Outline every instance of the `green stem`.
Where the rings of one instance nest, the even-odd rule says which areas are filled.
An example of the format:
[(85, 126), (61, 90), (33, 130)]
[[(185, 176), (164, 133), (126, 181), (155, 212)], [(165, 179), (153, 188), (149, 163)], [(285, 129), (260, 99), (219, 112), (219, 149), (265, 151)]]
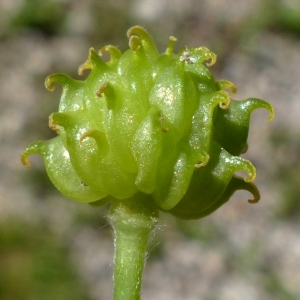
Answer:
[(140, 293), (144, 266), (146, 259), (148, 242), (152, 232), (153, 232), (158, 219), (158, 208), (149, 195), (139, 193), (129, 199), (113, 201), (110, 211), (110, 221), (114, 231), (114, 245), (115, 249), (114, 264), (114, 300), (140, 300)]

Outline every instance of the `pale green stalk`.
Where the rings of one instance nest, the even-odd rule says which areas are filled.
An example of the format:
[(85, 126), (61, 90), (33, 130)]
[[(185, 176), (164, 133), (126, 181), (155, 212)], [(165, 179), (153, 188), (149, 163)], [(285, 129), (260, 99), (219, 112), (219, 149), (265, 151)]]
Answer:
[(158, 207), (149, 196), (139, 193), (129, 199), (113, 202), (110, 211), (110, 221), (114, 231), (114, 245), (115, 249), (114, 262), (114, 300), (139, 300), (142, 280), (142, 276), (147, 254), (149, 240), (154, 230), (157, 223), (158, 215)]

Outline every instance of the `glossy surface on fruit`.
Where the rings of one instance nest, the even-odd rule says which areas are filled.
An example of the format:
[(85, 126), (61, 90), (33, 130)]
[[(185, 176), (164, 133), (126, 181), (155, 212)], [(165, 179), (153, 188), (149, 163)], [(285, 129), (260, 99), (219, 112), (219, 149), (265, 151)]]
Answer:
[[(52, 114), (49, 119), (49, 125), (59, 135), (51, 140), (34, 142), (27, 147), (22, 155), (22, 162), (29, 166), (28, 155), (39, 154), (43, 156), (48, 174), (53, 183), (63, 195), (76, 201), (105, 203), (114, 199), (127, 199), (138, 193), (149, 194), (161, 210), (168, 211), (179, 218), (190, 219), (202, 217), (212, 212), (228, 200), (237, 189), (246, 189), (254, 195), (253, 203), (259, 200), (259, 194), (255, 184), (249, 183), (255, 179), (256, 173), (254, 166), (248, 161), (238, 156), (246, 149), (251, 112), (258, 108), (266, 108), (270, 113), (269, 121), (274, 117), (273, 107), (263, 100), (251, 98), (241, 101), (232, 100), (226, 89), (235, 92), (236, 88), (231, 82), (224, 80), (217, 81), (205, 65), (209, 66), (215, 63), (217, 57), (205, 47), (183, 49), (177, 54), (173, 53), (175, 38), (171, 36), (165, 53), (160, 55), (152, 39), (143, 28), (136, 26), (128, 31), (130, 49), (122, 54), (118, 48), (109, 45), (101, 49), (98, 55), (94, 49), (90, 49), (88, 60), (79, 68), (79, 75), (86, 69), (92, 70), (84, 82), (75, 80), (64, 74), (53, 74), (46, 78), (46, 87), (50, 90), (54, 89), (53, 83), (59, 83), (63, 89), (58, 112)], [(250, 175), (244, 179), (234, 176), (235, 171), (246, 171)], [(107, 63), (100, 57), (104, 51), (110, 52), (110, 59)]]

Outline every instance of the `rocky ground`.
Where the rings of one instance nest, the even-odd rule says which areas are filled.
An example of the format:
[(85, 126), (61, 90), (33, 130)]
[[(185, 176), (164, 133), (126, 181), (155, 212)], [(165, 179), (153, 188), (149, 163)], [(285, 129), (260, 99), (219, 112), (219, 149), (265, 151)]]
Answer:
[[(97, 209), (66, 200), (56, 192), (47, 179), (40, 159), (36, 158), (32, 169), (26, 169), (20, 164), (19, 155), (28, 143), (35, 140), (51, 138), (52, 133), (47, 126), (48, 115), (57, 109), (60, 91), (50, 93), (43, 88), (43, 80), (49, 74), (60, 71), (76, 76), (76, 69), (85, 60), (89, 46), (97, 48), (108, 43), (119, 45), (124, 50), (126, 46), (126, 29), (138, 23), (148, 29), (163, 50), (170, 34), (178, 37), (178, 47), (187, 44), (193, 46), (207, 45), (219, 56), (219, 65), (213, 68), (217, 78), (225, 78), (235, 83), (238, 88), (236, 99), (252, 97), (266, 99), (274, 105), (277, 115), (272, 123), (266, 123), (267, 113), (263, 110), (253, 113), (249, 139), (249, 149), (245, 156), (251, 160), (257, 168), (257, 183), (261, 192), (261, 201), (255, 205), (247, 204), (248, 194), (239, 192), (234, 195), (231, 201), (209, 217), (198, 221), (181, 222), (162, 214), (161, 222), (154, 239), (145, 273), (142, 299), (172, 300), (183, 299), (232, 300), (239, 299), (248, 300), (300, 299), (300, 220), (300, 128), (299, 124), (300, 100), (300, 32), (297, 24), (291, 29), (285, 25), (288, 13), (297, 11), (297, 1), (275, 1), (279, 7), (265, 7), (259, 0), (243, 1), (224, 0), (184, 1), (177, 0), (167, 1), (146, 0), (118, 1), (108, 4), (91, 0), (85, 1), (45, 1), (45, 7), (36, 6), (36, 23), (30, 23), (23, 6), (31, 2), (0, 0), (0, 173), (0, 225), (3, 232), (9, 232), (13, 224), (22, 231), (23, 224), (30, 224), (44, 236), (47, 232), (59, 242), (84, 291), (81, 299), (104, 300), (111, 299), (113, 246), (111, 232), (105, 220), (105, 209)], [(0, 233), (0, 259), (9, 270), (13, 267), (18, 271), (18, 260), (22, 261), (23, 253), (16, 251), (12, 264), (8, 263), (8, 254), (1, 247), (1, 237)], [(58, 18), (55, 24), (44, 22), (52, 12), (47, 4), (54, 2), (53, 16)], [(16, 276), (11, 279), (4, 277), (15, 286), (24, 286), (23, 278)], [(0, 299), (25, 299), (11, 296), (9, 290), (0, 294)], [(74, 299), (68, 293), (60, 299)], [(26, 299), (36, 299), (28, 292)], [(37, 299), (49, 299), (45, 296)], [(279, 18), (279, 10), (283, 16)]]

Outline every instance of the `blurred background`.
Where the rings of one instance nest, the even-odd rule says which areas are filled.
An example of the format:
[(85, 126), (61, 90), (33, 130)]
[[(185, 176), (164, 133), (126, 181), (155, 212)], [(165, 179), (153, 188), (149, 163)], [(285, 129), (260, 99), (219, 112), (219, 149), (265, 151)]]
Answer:
[(48, 179), (41, 159), (35, 156), (32, 168), (26, 169), (21, 165), (19, 157), (23, 149), (32, 141), (51, 138), (54, 134), (48, 127), (48, 116), (57, 109), (60, 97), (60, 87), (51, 93), (44, 88), (44, 77), (55, 72), (65, 72), (78, 79), (77, 68), (86, 60), (89, 47), (99, 48), (107, 44), (117, 45), (124, 52), (127, 48), (126, 30), (136, 24), (146, 28), (156, 41), (160, 51), (164, 51), (170, 35), (177, 37), (176, 50), (186, 45), (193, 47), (205, 45), (218, 55), (217, 64), (211, 68), (217, 79), (227, 79), (235, 83), (238, 89), (235, 99), (252, 97), (266, 99), (274, 105), (277, 114), (273, 122), (266, 124), (267, 111), (257, 110), (252, 117), (249, 140), (249, 150), (244, 156), (252, 161), (258, 172), (256, 182), (261, 192), (261, 201), (253, 206), (247, 203), (249, 193), (237, 192), (227, 204), (205, 219), (194, 221), (180, 221), (163, 213), (153, 242), (144, 277), (143, 300), (199, 300), (275, 300), (300, 300), (300, 37), (300, 0), (128, 0), (112, 1), (90, 0), (0, 0), (0, 247), (0, 300), (70, 299), (107, 300), (112, 298), (112, 281), (113, 242), (111, 230), (105, 218), (107, 207), (96, 208), (67, 200), (56, 191)]

